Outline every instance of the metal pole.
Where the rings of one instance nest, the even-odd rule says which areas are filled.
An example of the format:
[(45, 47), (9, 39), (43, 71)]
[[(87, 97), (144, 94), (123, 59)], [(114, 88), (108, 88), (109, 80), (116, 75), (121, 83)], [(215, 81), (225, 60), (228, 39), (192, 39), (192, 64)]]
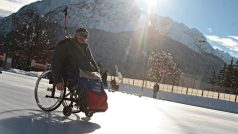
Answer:
[(237, 100), (238, 89), (236, 89), (236, 92), (235, 103)]
[(143, 80), (142, 84), (142, 88), (141, 90), (143, 93), (144, 85), (145, 81), (144, 83), (145, 79), (147, 70), (148, 58), (148, 53), (146, 51), (146, 62), (145, 60), (146, 66), (145, 67)]
[(143, 87), (144, 89), (143, 85), (144, 87), (144, 80), (143, 78), (142, 87), (141, 91), (143, 92)]
[(67, 19), (68, 11), (68, 7), (67, 5), (63, 11), (64, 13), (64, 32), (66, 39), (67, 37)]
[(186, 94), (187, 96), (188, 90), (188, 89), (187, 87)]
[(219, 87), (218, 94), (218, 99), (220, 99), (220, 89)]

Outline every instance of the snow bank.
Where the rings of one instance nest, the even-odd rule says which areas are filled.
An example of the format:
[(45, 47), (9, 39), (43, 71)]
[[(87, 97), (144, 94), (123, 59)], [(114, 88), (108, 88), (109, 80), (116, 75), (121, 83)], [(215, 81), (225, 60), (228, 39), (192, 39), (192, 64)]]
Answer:
[[(181, 103), (196, 106), (223, 111), (228, 112), (234, 113), (238, 113), (238, 105), (237, 103), (223, 100), (208, 98), (204, 97), (194, 96), (182, 94), (173, 93), (161, 91), (157, 93), (157, 99), (161, 99), (179, 103)], [(120, 84), (120, 88), (119, 91), (127, 93), (134, 95), (141, 96), (152, 97), (153, 95), (153, 90), (148, 88), (144, 88), (142, 92), (142, 88), (138, 86), (134, 86), (126, 84)]]
[(5, 70), (2, 68), (0, 68), (0, 70), (3, 70), (9, 72), (20, 74), (30, 76), (37, 77), (41, 75), (43, 73), (41, 72), (29, 71), (25, 71), (18, 69), (10, 68), (9, 70)]

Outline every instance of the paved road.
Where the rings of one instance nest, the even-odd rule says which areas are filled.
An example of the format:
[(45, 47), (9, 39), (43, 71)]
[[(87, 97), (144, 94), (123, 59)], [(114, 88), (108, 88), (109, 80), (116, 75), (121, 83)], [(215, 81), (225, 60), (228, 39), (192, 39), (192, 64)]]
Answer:
[(119, 92), (108, 92), (108, 97), (109, 109), (104, 113), (98, 113), (93, 116), (90, 121), (83, 120), (85, 116), (82, 114), (72, 114), (69, 118), (65, 118), (62, 113), (62, 106), (55, 111), (48, 113), (40, 110), (35, 103), (34, 96), (34, 86), (36, 78), (28, 76), (6, 72), (3, 72), (0, 76), (0, 134), (81, 134), (85, 133), (102, 134), (210, 134), (214, 133), (219, 134), (236, 134), (238, 130), (237, 124), (238, 120), (238, 115), (230, 113), (196, 107), (160, 100), (156, 100), (145, 97), (140, 97)]

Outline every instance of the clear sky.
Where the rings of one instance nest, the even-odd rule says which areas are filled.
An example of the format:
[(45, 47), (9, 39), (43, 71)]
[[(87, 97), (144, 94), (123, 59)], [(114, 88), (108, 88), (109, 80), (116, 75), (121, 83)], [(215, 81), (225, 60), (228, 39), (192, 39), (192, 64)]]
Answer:
[[(207, 38), (213, 47), (216, 48), (221, 49), (229, 53), (234, 56), (238, 57), (238, 0), (134, 0), (141, 2), (141, 8), (145, 9), (148, 2), (153, 2), (153, 5), (157, 5), (156, 8), (159, 15), (163, 16), (167, 16), (175, 21), (183, 23), (191, 28), (195, 28), (202, 32)], [(13, 12), (15, 12), (22, 6), (29, 3), (36, 1), (37, 0), (0, 0), (0, 16), (6, 16)]]
[[(178, 22), (184, 23), (186, 25), (191, 28), (195, 28), (202, 32), (207, 38), (209, 42), (213, 47), (224, 51), (229, 53), (233, 56), (238, 57), (238, 0), (155, 0), (157, 4), (157, 12), (162, 16), (167, 16), (174, 20)], [(144, 2), (145, 0), (139, 0)], [(152, 0), (146, 0), (148, 1), (154, 1)]]
[[(172, 19), (185, 24), (189, 26), (190, 27), (194, 27), (200, 30), (202, 33), (207, 34), (213, 33), (217, 35), (223, 36), (232, 35), (238, 35), (238, 0), (158, 0), (157, 5), (158, 3), (158, 10), (160, 15), (164, 16), (168, 16), (172, 18)], [(162, 2), (160, 5), (160, 1)]]

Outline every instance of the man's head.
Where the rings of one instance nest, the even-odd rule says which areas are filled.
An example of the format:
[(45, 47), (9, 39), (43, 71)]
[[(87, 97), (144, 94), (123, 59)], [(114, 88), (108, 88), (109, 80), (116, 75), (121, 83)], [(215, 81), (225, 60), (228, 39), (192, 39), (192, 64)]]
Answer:
[(80, 43), (85, 43), (87, 39), (88, 35), (88, 33), (87, 29), (83, 28), (78, 28), (75, 33), (75, 39)]

